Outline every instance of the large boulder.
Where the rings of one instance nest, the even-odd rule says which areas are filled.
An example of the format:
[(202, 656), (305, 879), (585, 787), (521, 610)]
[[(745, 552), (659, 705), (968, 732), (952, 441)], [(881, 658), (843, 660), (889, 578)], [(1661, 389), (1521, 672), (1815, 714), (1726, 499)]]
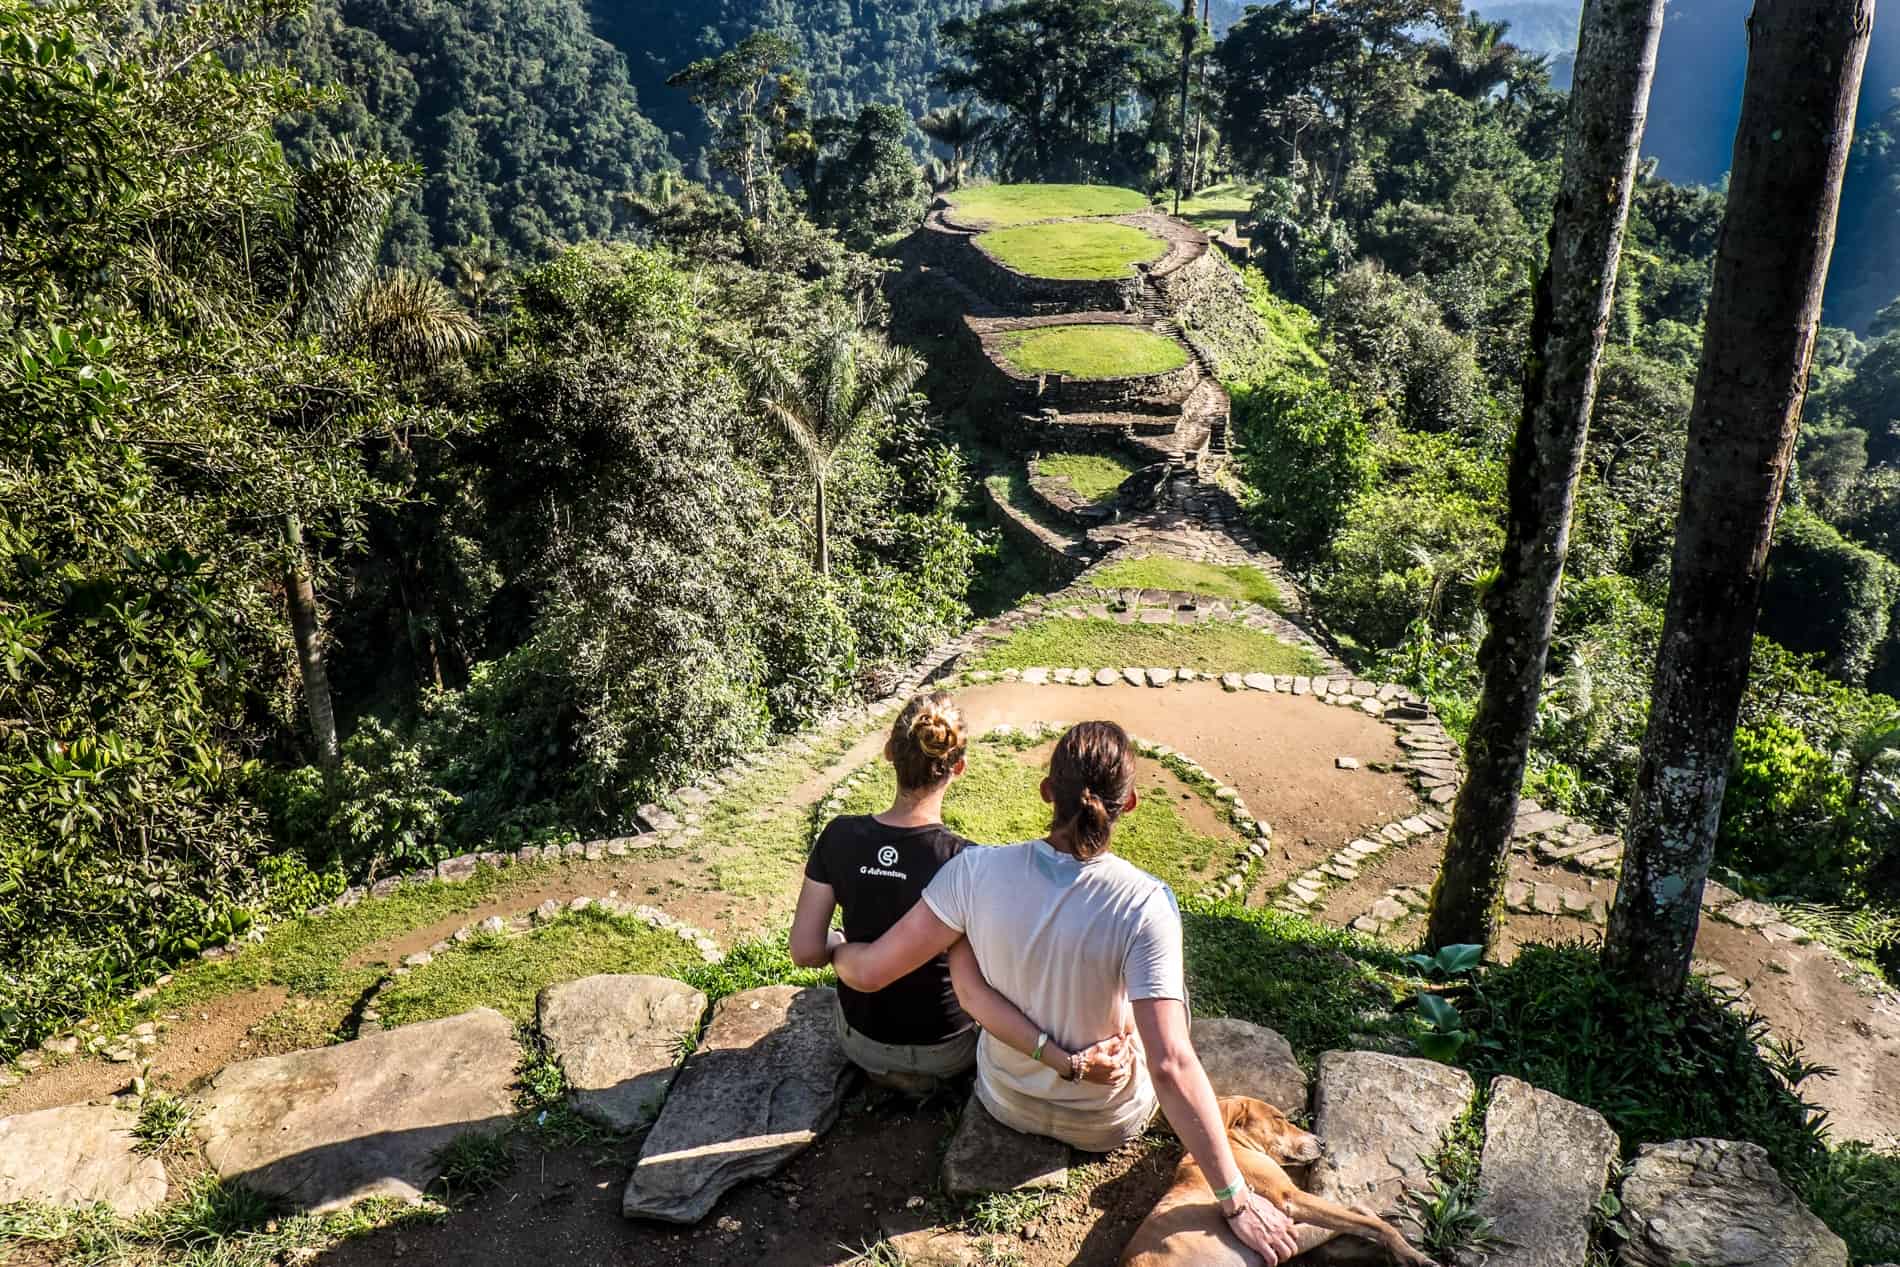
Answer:
[(550, 1053), (560, 1065), (569, 1088), (569, 1100), (580, 1115), (616, 1131), (629, 1132), (650, 1124), (657, 1115), (677, 1072), (681, 1040), (692, 1041), (707, 1003), (703, 993), (675, 979), (648, 975), (608, 974), (579, 979), (543, 988), (537, 1000), (537, 1020)]
[(438, 1153), (461, 1134), (505, 1128), (513, 1113), (512, 1090), (520, 1057), (512, 1023), (498, 1012), (486, 1008), (377, 1033), (343, 1044), (242, 1062), (225, 1067), (199, 1095), (195, 1125), (217, 1175), (306, 1211), (331, 1212), (373, 1195), (418, 1200), (441, 1173)]
[(1061, 1188), (1067, 1184), (1069, 1152), (1068, 1145), (1050, 1138), (1021, 1133), (998, 1122), (973, 1094), (968, 1102), (944, 1158), (942, 1173), (945, 1192), (957, 1199), (1025, 1189)]
[(1686, 1262), (1699, 1267), (1845, 1267), (1848, 1260), (1844, 1242), (1824, 1225), (1783, 1182), (1761, 1147), (1753, 1143), (1701, 1138), (1643, 1146), (1622, 1185), (1623, 1220), (1630, 1234), (1622, 1249), (1623, 1260), (1634, 1267), (1673, 1267)]
[(134, 1152), (133, 1115), (111, 1106), (80, 1105), (47, 1109), (0, 1119), (0, 1206), (23, 1200), (77, 1208), (105, 1201), (118, 1215), (132, 1216), (162, 1204), (168, 1192), (165, 1171), (160, 1158)]
[[(1313, 1194), (1349, 1206), (1364, 1206), (1390, 1221), (1398, 1216), (1405, 1189), (1429, 1187), (1428, 1163), (1455, 1122), (1468, 1108), (1475, 1086), (1464, 1072), (1436, 1062), (1367, 1051), (1332, 1051), (1320, 1057), (1314, 1096), (1314, 1131), (1324, 1145), (1321, 1159), (1311, 1167), (1309, 1189)], [(1341, 1238), (1323, 1246), (1319, 1256), (1330, 1262), (1366, 1262), (1384, 1259), (1374, 1245), (1354, 1238)]]
[(1242, 1020), (1230, 1018), (1200, 1018), (1192, 1023), (1191, 1040), (1217, 1097), (1246, 1096), (1260, 1099), (1290, 1114), (1305, 1112), (1308, 1098), (1307, 1079), (1287, 1041), (1275, 1031)]
[(832, 989), (772, 986), (732, 995), (718, 1003), (698, 1047), (686, 1062), (641, 1152), (623, 1196), (624, 1215), (690, 1224), (704, 1217), (725, 1193), (743, 1181), (775, 1172), (834, 1123), (853, 1070), (835, 1040)]
[(1580, 1267), (1587, 1259), (1590, 1225), (1618, 1151), (1618, 1138), (1599, 1113), (1510, 1077), (1497, 1077), (1492, 1084), (1481, 1163), (1479, 1212), (1493, 1220), (1497, 1246), (1488, 1253), (1487, 1267)]

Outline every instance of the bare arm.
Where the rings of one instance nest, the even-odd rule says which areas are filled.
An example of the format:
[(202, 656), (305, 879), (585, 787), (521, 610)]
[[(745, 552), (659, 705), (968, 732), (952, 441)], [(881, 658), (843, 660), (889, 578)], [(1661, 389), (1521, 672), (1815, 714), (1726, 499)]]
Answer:
[[(1191, 1044), (1186, 1007), (1179, 999), (1135, 1000), (1133, 1008), (1153, 1084), (1168, 1121), (1217, 1194), (1237, 1186), (1245, 1194), (1244, 1176), (1233, 1156), (1218, 1101)], [(1271, 1266), (1298, 1253), (1289, 1216), (1261, 1199), (1250, 1201), (1243, 1196), (1220, 1203), (1232, 1231)]]
[[(992, 1038), (1025, 1055), (1035, 1055), (1037, 1041), (1043, 1031), (1012, 1002), (988, 983), (967, 940), (960, 939), (948, 952), (952, 982), (961, 1006)], [(1131, 1054), (1122, 1035), (1115, 1035), (1086, 1049), (1083, 1079), (1107, 1085), (1117, 1085), (1126, 1078)], [(1066, 1077), (1071, 1072), (1072, 1053), (1052, 1038), (1043, 1045), (1040, 1061)]]
[(803, 882), (790, 933), (790, 954), (795, 965), (805, 968), (819, 968), (830, 963), (834, 947), (843, 943), (842, 933), (833, 933), (830, 927), (836, 905), (835, 892), (832, 886), (808, 879)]
[(944, 952), (961, 937), (961, 932), (943, 923), (927, 903), (920, 900), (885, 935), (870, 943), (846, 943), (836, 947), (831, 960), (840, 980), (853, 989), (867, 993), (879, 991)]

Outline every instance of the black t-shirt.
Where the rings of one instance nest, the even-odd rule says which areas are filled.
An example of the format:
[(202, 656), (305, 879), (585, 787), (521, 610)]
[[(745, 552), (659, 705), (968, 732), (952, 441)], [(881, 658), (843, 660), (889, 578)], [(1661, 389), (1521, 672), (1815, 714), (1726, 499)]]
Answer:
[[(807, 862), (806, 877), (831, 887), (843, 912), (843, 931), (850, 942), (876, 941), (909, 912), (940, 868), (970, 843), (939, 824), (905, 828), (886, 826), (870, 816), (847, 816), (834, 819), (822, 832)], [(973, 1023), (956, 1002), (946, 956), (939, 956), (873, 995), (860, 993), (840, 983), (837, 989), (845, 1019), (855, 1031), (874, 1041), (892, 1045), (930, 1045), (944, 1042), (968, 1029)]]

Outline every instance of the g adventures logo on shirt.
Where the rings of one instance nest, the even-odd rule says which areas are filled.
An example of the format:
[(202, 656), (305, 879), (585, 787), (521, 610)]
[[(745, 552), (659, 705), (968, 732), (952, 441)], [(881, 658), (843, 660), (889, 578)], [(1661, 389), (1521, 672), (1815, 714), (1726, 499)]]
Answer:
[(876, 876), (903, 880), (908, 880), (907, 873), (888, 869), (897, 863), (900, 855), (898, 849), (893, 846), (887, 845), (879, 849), (877, 856), (878, 867), (860, 867), (858, 872), (862, 875)]

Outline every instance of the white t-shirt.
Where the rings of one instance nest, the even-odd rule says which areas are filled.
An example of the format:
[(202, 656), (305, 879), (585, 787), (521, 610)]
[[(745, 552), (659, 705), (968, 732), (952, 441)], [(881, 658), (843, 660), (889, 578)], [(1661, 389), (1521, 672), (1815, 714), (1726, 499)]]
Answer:
[[(1122, 1031), (1132, 999), (1186, 999), (1180, 918), (1173, 892), (1161, 881), (1111, 853), (1083, 863), (1039, 840), (1017, 845), (966, 849), (942, 868), (922, 896), (939, 920), (965, 934), (988, 982), (1063, 1047), (1074, 1052)], [(978, 1097), (1008, 1124), (1044, 1123), (1041, 1133), (1084, 1133), (1093, 1127), (1121, 1128), (1152, 1113), (1155, 1098), (1143, 1064), (1118, 1093), (1094, 1083), (1065, 1081), (1052, 1069), (985, 1035), (979, 1044)]]

